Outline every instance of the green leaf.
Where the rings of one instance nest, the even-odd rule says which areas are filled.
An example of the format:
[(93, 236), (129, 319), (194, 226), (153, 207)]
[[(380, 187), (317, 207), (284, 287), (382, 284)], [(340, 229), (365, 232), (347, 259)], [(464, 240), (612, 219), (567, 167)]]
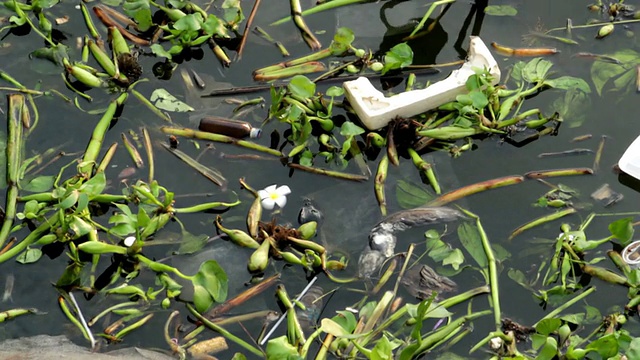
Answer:
[(196, 310), (201, 313), (205, 312), (210, 308), (214, 301), (210, 294), (205, 287), (194, 282), (193, 284), (194, 288), (194, 293), (193, 300)]
[(549, 108), (551, 112), (557, 111), (563, 120), (563, 124), (567, 124), (571, 128), (580, 127), (586, 119), (591, 107), (591, 96), (583, 91), (575, 89), (569, 89), (564, 94), (564, 96), (556, 98)]
[(492, 16), (514, 16), (518, 13), (516, 8), (510, 5), (490, 5), (484, 8), (485, 15), (486, 14)]
[(203, 20), (201, 13), (193, 13), (182, 17), (175, 22), (174, 21), (173, 27), (174, 29), (189, 33), (196, 32), (202, 28)]
[(39, 176), (31, 180), (25, 185), (21, 187), (22, 190), (32, 192), (45, 192), (53, 188), (53, 185), (55, 181), (56, 176)]
[(224, 271), (215, 260), (208, 260), (201, 264), (200, 268), (197, 274), (194, 276), (192, 281), (195, 287), (197, 285), (204, 287), (215, 301), (222, 302), (226, 300), (228, 288), (228, 279), (226, 274)]
[(474, 259), (481, 269), (485, 269), (488, 265), (488, 261), (482, 245), (480, 234), (476, 226), (468, 223), (462, 223), (458, 228), (458, 236), (461, 242), (467, 251)]
[(220, 8), (224, 9), (224, 14), (223, 18), (227, 23), (238, 24), (244, 20), (244, 16), (240, 4), (240, 0), (225, 0)]
[(316, 84), (314, 83), (304, 75), (297, 75), (292, 78), (287, 86), (289, 91), (294, 95), (307, 99), (313, 97), (315, 94), (316, 88)]
[(83, 184), (79, 189), (81, 191), (85, 193), (92, 198), (98, 195), (100, 195), (106, 186), (106, 177), (104, 172), (99, 172), (90, 179)]
[(348, 121), (345, 121), (342, 125), (340, 129), (340, 133), (341, 135), (346, 137), (351, 136), (356, 136), (365, 133), (365, 130), (352, 122)]
[(547, 336), (553, 333), (562, 325), (562, 321), (560, 319), (554, 318), (550, 318), (548, 319), (544, 319), (537, 323), (535, 327), (536, 330), (539, 334)]
[(267, 360), (282, 360), (280, 359), (292, 360), (303, 359), (298, 353), (298, 349), (294, 346), (289, 343), (286, 336), (280, 336), (282, 337), (275, 338), (268, 341), (266, 349)]
[[(598, 94), (601, 95), (604, 88), (607, 83), (617, 78), (624, 73), (634, 75), (636, 65), (640, 64), (640, 53), (630, 49), (625, 49), (611, 54), (605, 55), (617, 59), (619, 63), (612, 62), (608, 60), (598, 60), (593, 63), (590, 71), (592, 80)], [(615, 88), (616, 91), (625, 91), (629, 88)]]
[(547, 337), (545, 342), (542, 348), (537, 355), (536, 360), (551, 360), (555, 358), (558, 352), (558, 347), (557, 340), (552, 337)]
[(79, 191), (74, 189), (59, 203), (59, 207), (62, 209), (68, 209), (72, 207), (77, 202), (79, 195)]
[(229, 38), (226, 27), (224, 22), (214, 15), (213, 14), (209, 14), (202, 27), (205, 33), (211, 36), (216, 35), (222, 38)]
[(162, 45), (157, 43), (156, 44), (152, 44), (150, 47), (153, 53), (154, 54), (159, 57), (164, 57), (170, 60), (172, 59), (172, 54), (164, 49)]
[(391, 70), (403, 68), (412, 64), (413, 58), (413, 52), (411, 48), (408, 44), (404, 43), (400, 43), (392, 48), (385, 54), (384, 59), (384, 67), (382, 71), (383, 75)]
[(125, 0), (123, 7), (124, 12), (135, 20), (138, 25), (138, 29), (143, 32), (147, 31), (153, 23), (151, 13), (149, 0)]
[(387, 337), (384, 334), (377, 342), (370, 355), (370, 360), (388, 360), (393, 359), (392, 348), (391, 344)]
[(522, 78), (526, 81), (530, 83), (535, 83), (540, 81), (544, 81), (545, 77), (546, 77), (549, 70), (553, 64), (549, 61), (542, 58), (536, 58), (531, 60), (525, 64), (522, 70)]
[(422, 206), (433, 199), (434, 197), (425, 187), (403, 180), (398, 180), (395, 187), (396, 200), (402, 209), (410, 209)]
[(192, 254), (197, 252), (201, 250), (207, 242), (209, 236), (205, 234), (201, 234), (196, 236), (186, 231), (182, 231), (182, 237), (180, 246), (178, 250), (178, 254), (184, 255), (185, 254)]
[(636, 337), (631, 340), (631, 341), (627, 350), (625, 354), (626, 355), (628, 359), (640, 359), (640, 338)]
[(162, 88), (158, 88), (153, 91), (149, 100), (154, 103), (156, 107), (163, 110), (175, 112), (185, 112), (194, 111), (194, 108), (183, 102), (179, 100), (172, 95), (166, 90)]
[(609, 224), (608, 228), (612, 235), (621, 242), (623, 246), (628, 245), (631, 241), (634, 235), (633, 220), (632, 216), (627, 218), (619, 219)]
[(589, 84), (583, 79), (570, 76), (563, 76), (558, 78), (544, 81), (545, 85), (558, 89), (567, 90), (579, 90), (585, 93), (592, 93)]
[(593, 341), (586, 346), (586, 349), (591, 349), (597, 351), (603, 359), (607, 359), (612, 357), (618, 354), (619, 346), (618, 341), (616, 338), (616, 333), (612, 333), (601, 337)]
[(347, 334), (351, 334), (355, 329), (357, 325), (357, 320), (354, 314), (350, 311), (343, 310), (341, 311), (337, 311), (338, 315), (334, 316), (332, 319), (335, 323), (339, 324)]
[(341, 337), (350, 334), (341, 324), (331, 319), (327, 318), (323, 318), (321, 321), (321, 328), (324, 333), (330, 334), (336, 337)]
[(41, 257), (43, 252), (39, 249), (35, 248), (27, 248), (26, 250), (16, 257), (16, 261), (22, 264), (28, 264), (37, 262)]
[(355, 38), (353, 31), (350, 28), (342, 27), (338, 29), (330, 46), (331, 51), (333, 55), (341, 55), (347, 51), (350, 47)]
[(342, 87), (334, 86), (330, 86), (325, 93), (327, 96), (334, 97), (340, 96), (344, 95), (344, 90)]
[(73, 237), (74, 239), (78, 238), (87, 234), (94, 229), (92, 225), (88, 223), (80, 217), (72, 215), (71, 220), (68, 224), (70, 229), (74, 231), (75, 235)]
[(473, 91), (469, 93), (469, 96), (472, 102), (473, 107), (480, 110), (487, 106), (489, 102), (488, 99), (485, 94), (481, 91), (477, 90), (478, 91)]

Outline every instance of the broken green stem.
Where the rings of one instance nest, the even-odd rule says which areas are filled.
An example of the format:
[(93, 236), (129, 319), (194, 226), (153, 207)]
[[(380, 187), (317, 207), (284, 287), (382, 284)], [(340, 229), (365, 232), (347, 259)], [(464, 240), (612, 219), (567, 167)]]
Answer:
[(547, 319), (553, 318), (557, 316), (562, 312), (571, 306), (589, 295), (597, 289), (595, 287), (591, 287), (583, 292), (572, 299), (563, 303), (562, 305), (550, 312), (542, 318), (535, 324), (532, 326), (535, 327), (541, 321)]
[(3, 247), (11, 231), (17, 210), (18, 184), (22, 162), (23, 142), (23, 129), (22, 118), (23, 114), (26, 110), (25, 97), (21, 94), (12, 94), (7, 96), (8, 105), (7, 124), (7, 134), (8, 132), (6, 151), (7, 162), (6, 166), (7, 178), (7, 196), (5, 206), (5, 214), (2, 226), (0, 229), (0, 248)]
[[(635, 23), (640, 22), (640, 19), (632, 19), (628, 20), (623, 20), (611, 22), (600, 22), (592, 24), (577, 25), (573, 25), (570, 29), (582, 29), (596, 27), (600, 27), (604, 24), (624, 24)], [(553, 28), (548, 30), (543, 34), (548, 34), (552, 32), (566, 30), (568, 29), (565, 27), (559, 27), (557, 28)]]
[(205, 203), (184, 208), (173, 208), (173, 212), (182, 214), (200, 212), (222, 207), (232, 207), (238, 205), (242, 201), (238, 200), (232, 203), (221, 202), (217, 202)]
[(248, 141), (238, 139), (224, 135), (204, 132), (186, 128), (177, 128), (164, 126), (160, 128), (163, 133), (173, 135), (210, 141), (232, 144), (276, 156), (280, 157), (284, 156), (280, 151), (273, 149)]
[(486, 257), (487, 257), (490, 286), (491, 292), (492, 304), (494, 311), (494, 323), (496, 327), (496, 331), (501, 331), (501, 312), (498, 282), (498, 274), (495, 257), (488, 238), (483, 228), (479, 217), (473, 213), (463, 209), (461, 210), (469, 216), (476, 219), (476, 223)]
[(321, 60), (332, 56), (332, 51), (330, 48), (326, 48), (308, 55), (287, 61), (281, 62), (277, 64), (258, 69), (253, 72), (255, 76), (255, 74), (265, 74), (284, 69), (298, 65), (302, 65), (309, 62)]
[[(377, 0), (333, 0), (316, 6), (301, 12), (301, 16), (306, 16), (339, 7), (353, 4), (373, 2)], [(291, 20), (291, 15), (286, 17), (278, 20), (269, 25), (272, 26), (280, 25), (286, 22)]]
[(441, 189), (434, 172), (433, 167), (431, 164), (423, 160), (419, 154), (412, 148), (408, 148), (407, 151), (412, 159), (413, 163), (419, 170), (423, 171), (430, 184), (434, 190), (437, 195), (441, 195)]
[(555, 213), (538, 218), (534, 220), (519, 227), (515, 230), (512, 233), (507, 240), (512, 240), (516, 236), (525, 231), (534, 227), (547, 223), (577, 212), (576, 208), (568, 208), (563, 210), (555, 212)]
[(116, 99), (111, 101), (106, 111), (94, 129), (89, 143), (85, 151), (83, 159), (83, 164), (79, 168), (79, 172), (88, 178), (90, 177), (96, 163), (98, 155), (101, 150), (105, 135), (116, 113), (117, 108), (125, 102), (127, 98), (127, 93), (123, 93)]
[(488, 310), (483, 311), (474, 313), (461, 317), (442, 327), (437, 330), (429, 335), (425, 336), (422, 340), (420, 346), (414, 351), (413, 355), (417, 357), (422, 353), (430, 349), (435, 345), (440, 342), (452, 332), (463, 325), (467, 322), (486, 315), (490, 314), (491, 312), (492, 311)]
[(444, 5), (446, 4), (455, 2), (457, 0), (439, 0), (441, 1), (437, 1), (433, 2), (427, 11), (424, 15), (421, 20), (416, 26), (409, 36), (409, 38), (410, 38), (416, 35), (424, 26), (426, 22), (429, 18), (437, 6)]
[(169, 117), (153, 104), (149, 101), (146, 97), (136, 90), (132, 88), (130, 88), (131, 93), (141, 102), (155, 114), (162, 119), (168, 122), (171, 122), (171, 118)]
[(526, 111), (510, 119), (505, 120), (497, 122), (497, 129), (501, 129), (508, 126), (514, 125), (530, 116), (537, 115), (535, 114), (540, 114), (540, 110), (538, 109), (532, 109), (527, 111)]

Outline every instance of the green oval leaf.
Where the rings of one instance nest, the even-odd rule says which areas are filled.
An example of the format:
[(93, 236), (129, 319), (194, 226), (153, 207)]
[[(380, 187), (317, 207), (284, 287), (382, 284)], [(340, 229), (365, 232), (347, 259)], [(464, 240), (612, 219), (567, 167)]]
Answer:
[(510, 5), (489, 5), (484, 10), (485, 14), (493, 16), (514, 16), (518, 13), (516, 8)]
[(304, 98), (310, 98), (314, 96), (316, 89), (316, 85), (309, 79), (305, 76), (301, 75), (295, 75), (290, 81), (287, 87), (292, 94)]

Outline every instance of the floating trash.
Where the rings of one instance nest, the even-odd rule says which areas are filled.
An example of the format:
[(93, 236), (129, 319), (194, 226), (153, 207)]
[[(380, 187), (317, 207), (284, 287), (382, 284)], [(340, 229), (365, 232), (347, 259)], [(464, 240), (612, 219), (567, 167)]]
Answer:
[(617, 203), (623, 199), (623, 195), (613, 190), (608, 183), (605, 183), (590, 195), (592, 196), (590, 197), (602, 204), (603, 206), (608, 207), (613, 205)]
[(407, 270), (401, 281), (409, 293), (416, 298), (422, 300), (429, 298), (434, 291), (437, 293), (436, 300), (438, 300), (441, 294), (451, 292), (457, 290), (457, 284), (446, 276), (442, 276), (438, 274), (430, 267), (426, 265), (417, 265), (408, 270)]
[(636, 240), (630, 244), (625, 247), (622, 252), (622, 257), (625, 262), (632, 268), (630, 269), (636, 269), (640, 268), (640, 240)]

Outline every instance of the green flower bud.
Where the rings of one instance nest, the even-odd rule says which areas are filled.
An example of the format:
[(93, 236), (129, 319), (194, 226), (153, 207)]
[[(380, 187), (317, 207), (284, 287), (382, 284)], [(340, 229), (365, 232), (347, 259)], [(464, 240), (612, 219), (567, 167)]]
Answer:
[(215, 223), (218, 230), (224, 233), (229, 236), (230, 240), (234, 243), (241, 246), (250, 248), (255, 249), (259, 248), (260, 244), (248, 234), (246, 232), (236, 229), (228, 229), (222, 226), (220, 222), (220, 217), (218, 217)]
[(254, 252), (251, 256), (249, 260), (248, 267), (249, 272), (253, 274), (263, 273), (267, 266), (269, 261), (270, 240), (267, 237), (263, 242)]
[(601, 39), (609, 35), (613, 32), (614, 28), (614, 25), (612, 24), (608, 24), (603, 26), (598, 30), (598, 32), (596, 38), (599, 39)]
[(384, 66), (381, 62), (377, 62), (377, 61), (369, 64), (369, 68), (374, 71), (379, 72), (384, 68)]
[(169, 308), (171, 304), (171, 300), (168, 298), (164, 298), (161, 303), (161, 307), (164, 309), (168, 309)]
[(348, 73), (355, 74), (359, 72), (359, 70), (355, 65), (351, 64), (349, 64), (346, 69)]
[(363, 49), (356, 49), (354, 53), (356, 54), (354, 55), (360, 58), (364, 57), (366, 55), (366, 51)]
[(297, 230), (299, 233), (302, 239), (308, 240), (314, 237), (316, 233), (317, 227), (317, 222), (315, 221), (310, 221), (300, 226)]
[(97, 254), (114, 253), (123, 254), (123, 255), (127, 253), (127, 248), (115, 245), (108, 244), (98, 241), (88, 241), (79, 245), (78, 244), (78, 249), (86, 253), (93, 254)]

